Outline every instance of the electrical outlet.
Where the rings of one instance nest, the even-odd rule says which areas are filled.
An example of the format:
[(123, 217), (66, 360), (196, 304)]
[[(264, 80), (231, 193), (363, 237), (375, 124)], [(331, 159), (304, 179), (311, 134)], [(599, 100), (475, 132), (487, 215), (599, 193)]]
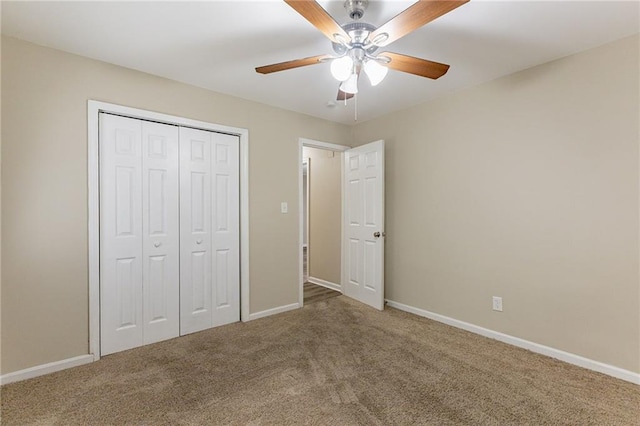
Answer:
[(503, 312), (502, 297), (493, 296), (492, 301), (492, 308), (494, 311), (498, 311)]

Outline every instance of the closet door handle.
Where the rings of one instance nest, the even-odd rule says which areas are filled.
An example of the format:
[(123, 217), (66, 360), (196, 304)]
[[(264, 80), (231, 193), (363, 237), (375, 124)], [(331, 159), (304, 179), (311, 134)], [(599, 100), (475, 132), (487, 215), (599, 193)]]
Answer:
[(158, 248), (159, 247), (160, 247), (162, 243), (160, 242), (155, 242), (154, 245), (154, 247)]
[(196, 244), (200, 245), (202, 243), (202, 239), (198, 239), (197, 241), (196, 239)]

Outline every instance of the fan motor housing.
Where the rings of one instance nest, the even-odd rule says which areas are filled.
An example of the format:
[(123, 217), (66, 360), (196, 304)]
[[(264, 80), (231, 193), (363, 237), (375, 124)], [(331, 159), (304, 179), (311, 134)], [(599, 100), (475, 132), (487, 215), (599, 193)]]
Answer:
[[(370, 33), (377, 28), (373, 25), (368, 23), (355, 21), (341, 26), (350, 37), (351, 41), (349, 44), (351, 48), (356, 47), (362, 47)], [(339, 43), (332, 43), (333, 49), (338, 55), (342, 55), (351, 49)], [(365, 51), (370, 54), (371, 54), (377, 50), (378, 46), (371, 46)]]

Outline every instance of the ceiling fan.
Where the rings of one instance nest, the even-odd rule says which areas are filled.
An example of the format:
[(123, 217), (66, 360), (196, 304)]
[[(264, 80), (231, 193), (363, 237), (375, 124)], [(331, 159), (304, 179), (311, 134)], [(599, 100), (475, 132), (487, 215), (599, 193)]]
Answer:
[(384, 24), (379, 27), (361, 21), (370, 0), (346, 0), (343, 5), (352, 21), (340, 26), (316, 0), (283, 0), (331, 40), (335, 56), (324, 54), (255, 68), (258, 73), (266, 74), (331, 61), (331, 73), (340, 83), (337, 100), (346, 100), (353, 97), (358, 91), (358, 78), (363, 69), (373, 86), (381, 82), (387, 74), (389, 68), (427, 78), (436, 79), (448, 72), (449, 65), (387, 51), (381, 53), (377, 51), (424, 25), (468, 2), (470, 0), (420, 0)]

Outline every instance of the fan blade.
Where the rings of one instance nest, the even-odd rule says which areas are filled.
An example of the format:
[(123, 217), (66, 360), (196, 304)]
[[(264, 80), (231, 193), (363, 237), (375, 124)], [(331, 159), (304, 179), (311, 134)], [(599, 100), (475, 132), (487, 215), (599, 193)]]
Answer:
[(350, 93), (347, 93), (339, 89), (338, 92), (336, 101), (344, 101), (350, 99), (354, 97), (354, 94)]
[(333, 58), (329, 55), (325, 54), (306, 58), (294, 60), (289, 61), (255, 68), (256, 72), (263, 74), (267, 74), (280, 71), (301, 67), (316, 64), (326, 59)]
[(388, 37), (374, 43), (377, 46), (385, 46), (399, 39), (407, 34), (428, 23), (460, 6), (468, 2), (470, 0), (441, 1), (440, 0), (421, 0), (408, 8), (378, 28), (369, 35), (368, 40), (372, 42), (386, 33)]
[(416, 75), (433, 79), (436, 79), (444, 75), (448, 70), (450, 66), (445, 64), (426, 60), (406, 55), (389, 52), (384, 52), (378, 55), (380, 57), (385, 56), (391, 59), (391, 60), (386, 66), (392, 69)]
[(322, 6), (315, 1), (311, 0), (285, 0), (286, 3), (295, 10), (333, 42), (340, 43), (342, 42), (335, 36), (342, 37), (344, 42), (348, 42), (351, 38), (344, 30), (326, 11)]

